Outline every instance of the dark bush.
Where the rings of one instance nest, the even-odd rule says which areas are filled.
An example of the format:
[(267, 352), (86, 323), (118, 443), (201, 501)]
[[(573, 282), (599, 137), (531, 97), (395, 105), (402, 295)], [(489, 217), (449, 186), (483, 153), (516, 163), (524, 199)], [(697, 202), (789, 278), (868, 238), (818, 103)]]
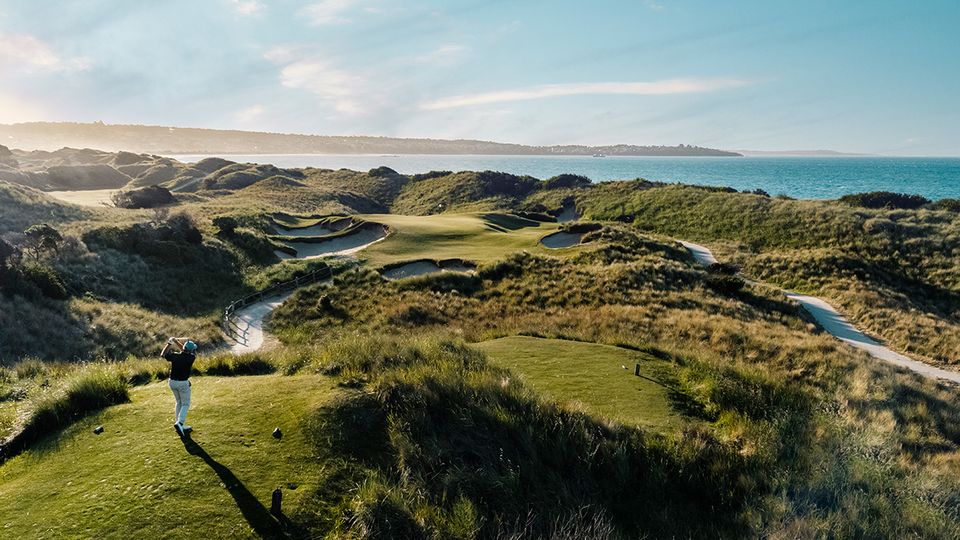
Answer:
[(227, 236), (231, 236), (235, 234), (236, 230), (239, 225), (238, 221), (234, 218), (229, 216), (219, 216), (212, 220), (213, 225), (219, 229), (219, 234)]
[(451, 171), (430, 171), (426, 173), (415, 174), (409, 177), (414, 181), (418, 181), (448, 176), (454, 173)]
[(585, 176), (573, 174), (560, 174), (544, 181), (542, 185), (543, 189), (548, 190), (566, 188), (571, 188), (588, 187), (592, 184), (592, 180)]
[(734, 294), (742, 290), (746, 283), (740, 278), (736, 276), (720, 274), (710, 274), (706, 280), (706, 284), (712, 289), (723, 294)]
[(5, 268), (10, 260), (16, 252), (15, 248), (3, 239), (0, 239), (0, 268)]
[(929, 205), (929, 209), (933, 210), (937, 210), (955, 212), (960, 213), (960, 199), (945, 198), (932, 203)]
[(845, 195), (839, 199), (840, 202), (851, 206), (875, 209), (916, 209), (928, 204), (930, 204), (930, 200), (918, 195), (903, 194), (883, 191), (860, 193)]
[(379, 166), (381, 167), (374, 168), (368, 171), (368, 175), (373, 177), (382, 178), (387, 178), (396, 176), (400, 176), (396, 171), (388, 167), (384, 166)]
[(707, 267), (707, 272), (712, 274), (734, 276), (740, 272), (740, 267), (730, 263), (713, 263)]
[(168, 189), (160, 186), (149, 186), (144, 188), (127, 191), (121, 191), (114, 194), (111, 198), (111, 200), (117, 208), (138, 209), (154, 208), (175, 203), (176, 199)]
[(63, 300), (68, 297), (65, 285), (58, 273), (52, 268), (48, 266), (39, 264), (31, 264), (23, 266), (22, 270), (25, 277), (38, 288), (43, 295), (49, 298), (59, 300)]

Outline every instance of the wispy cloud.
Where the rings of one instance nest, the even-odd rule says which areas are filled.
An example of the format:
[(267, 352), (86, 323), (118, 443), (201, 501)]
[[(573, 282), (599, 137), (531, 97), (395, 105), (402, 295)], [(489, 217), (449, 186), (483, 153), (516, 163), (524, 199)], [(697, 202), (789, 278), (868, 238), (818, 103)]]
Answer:
[(265, 5), (257, 0), (229, 0), (229, 3), (234, 10), (241, 15), (248, 16), (257, 14), (265, 9)]
[(456, 62), (469, 52), (469, 48), (465, 46), (457, 44), (445, 44), (433, 50), (413, 58), (413, 63), (422, 64), (449, 65)]
[(88, 68), (90, 64), (89, 59), (82, 57), (63, 57), (49, 44), (29, 34), (0, 34), (0, 66), (29, 72), (48, 71), (76, 71)]
[(664, 95), (702, 93), (746, 86), (751, 82), (738, 79), (672, 79), (667, 80), (644, 82), (604, 82), (555, 84), (543, 85), (484, 93), (451, 96), (424, 103), (420, 107), (426, 110), (445, 109), (514, 101), (531, 100), (564, 96), (614, 94), (629, 95)]
[(300, 10), (300, 14), (308, 19), (309, 23), (316, 26), (345, 24), (352, 21), (346, 14), (359, 3), (358, 0), (323, 0), (308, 5)]
[(364, 77), (339, 68), (319, 54), (305, 54), (296, 48), (288, 47), (276, 47), (264, 53), (264, 58), (281, 66), (280, 75), (281, 84), (285, 87), (306, 90), (318, 96), (324, 101), (332, 105), (337, 112), (349, 114), (357, 114), (363, 112), (356, 97), (365, 93), (366, 81)]

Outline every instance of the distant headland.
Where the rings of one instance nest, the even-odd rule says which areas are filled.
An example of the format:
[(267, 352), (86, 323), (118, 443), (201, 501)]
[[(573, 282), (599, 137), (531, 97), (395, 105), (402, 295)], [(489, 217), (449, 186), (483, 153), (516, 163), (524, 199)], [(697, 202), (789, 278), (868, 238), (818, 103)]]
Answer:
[(474, 140), (454, 140), (365, 136), (336, 136), (276, 133), (144, 125), (115, 125), (102, 123), (32, 122), (15, 124), (0, 124), (0, 145), (27, 150), (54, 150), (64, 147), (87, 147), (113, 151), (117, 150), (161, 154), (438, 154), (461, 155), (560, 155), (583, 156), (718, 156), (739, 157), (740, 153), (682, 144), (676, 146), (619, 144), (602, 146), (570, 145), (535, 146)]

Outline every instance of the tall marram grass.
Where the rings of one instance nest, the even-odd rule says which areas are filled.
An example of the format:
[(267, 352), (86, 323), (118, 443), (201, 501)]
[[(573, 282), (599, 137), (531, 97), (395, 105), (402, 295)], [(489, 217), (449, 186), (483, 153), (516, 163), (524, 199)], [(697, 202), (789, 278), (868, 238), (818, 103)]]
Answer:
[(5, 459), (23, 450), (28, 445), (85, 415), (109, 406), (129, 401), (127, 377), (117, 367), (99, 366), (88, 369), (79, 370), (66, 380), (62, 388), (51, 389), (36, 396), (32, 401), (14, 431), (14, 435), (3, 444), (0, 459)]

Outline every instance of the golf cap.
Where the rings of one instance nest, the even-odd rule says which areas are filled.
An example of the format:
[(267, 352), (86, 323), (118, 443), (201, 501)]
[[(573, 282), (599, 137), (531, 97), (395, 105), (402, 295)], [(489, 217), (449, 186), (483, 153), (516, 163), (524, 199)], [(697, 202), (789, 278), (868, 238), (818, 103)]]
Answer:
[(194, 351), (197, 349), (197, 345), (195, 342), (191, 341), (187, 341), (184, 346), (184, 349), (188, 351)]

